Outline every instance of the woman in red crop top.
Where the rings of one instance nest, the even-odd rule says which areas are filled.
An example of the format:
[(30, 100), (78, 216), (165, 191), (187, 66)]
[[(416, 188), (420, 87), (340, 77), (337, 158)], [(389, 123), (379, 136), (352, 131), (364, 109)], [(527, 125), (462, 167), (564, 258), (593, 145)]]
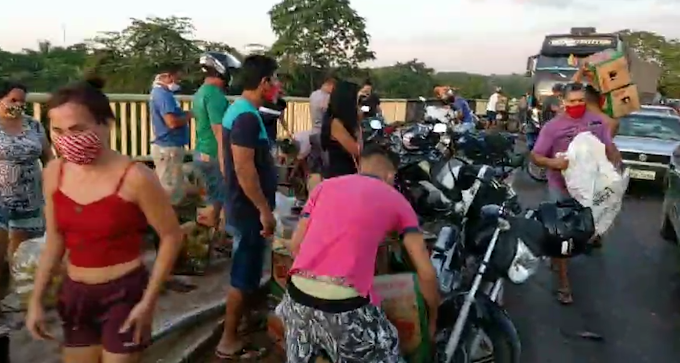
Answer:
[[(59, 296), (58, 311), (63, 322), (64, 338), (63, 361), (67, 363), (119, 363), (138, 362), (150, 338), (152, 316), (161, 287), (171, 270), (179, 250), (182, 233), (168, 196), (151, 170), (110, 149), (108, 142), (111, 124), (115, 117), (101, 88), (104, 82), (93, 80), (68, 86), (57, 91), (47, 103), (52, 138), (61, 158), (50, 163), (43, 171), (47, 244), (41, 256), (27, 316), (27, 327), (36, 339), (48, 339), (52, 337), (45, 328), (42, 299), (52, 273), (59, 265), (64, 255), (68, 251), (67, 276), (64, 280)], [(141, 247), (147, 224), (155, 228), (161, 240), (159, 252), (150, 278), (143, 264)]]

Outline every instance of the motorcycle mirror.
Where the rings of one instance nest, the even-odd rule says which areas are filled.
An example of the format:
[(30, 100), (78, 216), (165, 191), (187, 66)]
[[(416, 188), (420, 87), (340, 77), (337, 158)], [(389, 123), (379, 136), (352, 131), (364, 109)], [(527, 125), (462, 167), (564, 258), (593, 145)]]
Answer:
[(447, 125), (443, 123), (438, 123), (434, 125), (433, 132), (438, 133), (446, 133), (447, 129)]
[(361, 109), (362, 112), (368, 112), (370, 111), (370, 107), (368, 106), (362, 106)]
[(425, 102), (427, 101), (426, 98), (422, 97), (424, 96), (419, 96), (419, 98), (418, 98), (421, 102)]
[(370, 124), (369, 122), (370, 127), (374, 130), (381, 130), (382, 128), (382, 123), (378, 120), (373, 119), (375, 120), (370, 120)]

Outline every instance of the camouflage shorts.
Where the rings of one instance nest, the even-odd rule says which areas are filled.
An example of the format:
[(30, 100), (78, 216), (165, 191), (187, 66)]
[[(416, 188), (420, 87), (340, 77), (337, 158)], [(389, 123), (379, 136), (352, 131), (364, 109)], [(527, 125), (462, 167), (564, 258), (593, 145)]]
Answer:
[(287, 293), (276, 309), (276, 313), (283, 321), (286, 333), (286, 351), (288, 363), (308, 363), (314, 357), (326, 354), (332, 362), (353, 363), (365, 362), (378, 363), (394, 363), (403, 362), (400, 356), (398, 335), (396, 329), (389, 321), (380, 308), (370, 304), (351, 311), (340, 313), (328, 313), (294, 302)]
[(178, 204), (185, 198), (185, 187), (184, 174), (182, 168), (186, 152), (184, 147), (163, 147), (156, 145), (152, 145), (151, 150), (151, 155), (154, 163), (155, 171), (163, 187), (169, 195), (173, 206)]

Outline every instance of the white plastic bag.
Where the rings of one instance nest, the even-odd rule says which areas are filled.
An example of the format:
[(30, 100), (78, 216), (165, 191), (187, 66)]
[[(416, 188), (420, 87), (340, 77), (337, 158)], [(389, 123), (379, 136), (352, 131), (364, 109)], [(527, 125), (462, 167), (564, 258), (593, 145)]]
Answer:
[(583, 205), (592, 209), (595, 226), (598, 235), (603, 235), (609, 228), (620, 211), (623, 197), (628, 186), (629, 177), (626, 170), (622, 175), (616, 169), (607, 159), (604, 145), (596, 136), (589, 132), (583, 132), (578, 134), (570, 144), (564, 156), (569, 160), (569, 166), (563, 173), (569, 194)]

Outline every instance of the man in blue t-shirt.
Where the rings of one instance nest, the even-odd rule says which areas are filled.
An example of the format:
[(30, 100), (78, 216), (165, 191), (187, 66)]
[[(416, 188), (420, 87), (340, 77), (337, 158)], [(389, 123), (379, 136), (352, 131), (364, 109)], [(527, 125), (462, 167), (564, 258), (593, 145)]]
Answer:
[(227, 297), (228, 301), (223, 334), (216, 351), (218, 357), (226, 359), (236, 359), (243, 358), (256, 359), (265, 352), (247, 346), (237, 333), (239, 323), (246, 310), (245, 298), (249, 297), (258, 289), (262, 274), (266, 244), (265, 238), (273, 234), (275, 225), (273, 213), (277, 183), (276, 171), (270, 151), (270, 141), (258, 109), (265, 102), (266, 95), (272, 95), (271, 89), (276, 82), (275, 72), (278, 66), (274, 59), (261, 55), (251, 55), (244, 60), (240, 72), (243, 89), (242, 95), (228, 108), (223, 120), (224, 169), (226, 180), (226, 191), (225, 212), (227, 224), (234, 237), (234, 250), (232, 259), (230, 287)]
[(181, 74), (179, 67), (172, 65), (161, 67), (152, 85), (149, 107), (151, 114), (151, 122), (155, 138), (152, 142), (151, 153), (155, 166), (155, 170), (163, 187), (169, 194), (173, 205), (179, 204), (185, 196), (184, 183), (182, 168), (186, 151), (185, 147), (189, 142), (189, 129), (188, 124), (192, 118), (192, 114), (188, 111), (183, 111), (173, 93), (178, 91)]

